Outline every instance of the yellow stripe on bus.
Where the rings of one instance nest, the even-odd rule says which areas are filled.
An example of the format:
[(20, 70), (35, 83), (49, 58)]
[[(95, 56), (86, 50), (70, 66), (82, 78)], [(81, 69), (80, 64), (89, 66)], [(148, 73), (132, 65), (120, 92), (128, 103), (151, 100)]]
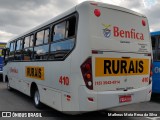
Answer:
[(25, 76), (29, 78), (32, 78), (40, 80), (44, 80), (44, 67), (34, 66), (26, 66), (25, 69)]
[(119, 58), (96, 58), (95, 61), (95, 75), (96, 77), (111, 76), (123, 76), (128, 75), (126, 76), (133, 75), (142, 75), (149, 74), (149, 59), (130, 58), (129, 59)]

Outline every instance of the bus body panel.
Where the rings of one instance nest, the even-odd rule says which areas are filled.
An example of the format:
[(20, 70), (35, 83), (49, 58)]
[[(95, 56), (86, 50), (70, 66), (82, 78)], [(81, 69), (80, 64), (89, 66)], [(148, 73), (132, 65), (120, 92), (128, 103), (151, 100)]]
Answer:
[[(56, 89), (41, 85), (38, 85), (39, 90), (41, 97), (41, 102), (57, 110), (62, 111), (62, 103), (61, 105), (62, 100), (62, 96), (61, 91), (56, 90)], [(46, 90), (44, 90), (45, 87)]]
[[(90, 5), (89, 21), (90, 25), (90, 30), (89, 28), (90, 34), (91, 48), (97, 50), (113, 51), (124, 52), (132, 52), (145, 53), (149, 53), (151, 52), (151, 48), (150, 43), (151, 45), (150, 37), (148, 33), (148, 25), (147, 18), (133, 14), (131, 14), (126, 11), (126, 12), (118, 10), (105, 8), (97, 6)], [(101, 12), (101, 15), (98, 17), (94, 15), (94, 10), (97, 9)], [(143, 26), (142, 21), (145, 21), (145, 26)]]
[[(79, 101), (80, 111), (88, 111), (103, 110), (114, 107), (125, 105), (129, 104), (142, 102), (149, 101), (151, 96), (151, 92), (152, 85), (149, 85), (149, 86), (136, 89), (127, 91), (126, 92), (122, 91), (110, 91), (98, 92), (88, 90), (85, 86), (81, 86), (79, 89), (79, 94), (81, 97), (80, 96)], [(126, 102), (122, 103), (119, 101), (119, 97), (123, 95), (132, 95), (132, 101), (130, 102)], [(91, 97), (95, 100), (92, 102), (87, 99), (88, 97)]]
[[(25, 94), (30, 96), (31, 95), (30, 93), (31, 85), (33, 82), (37, 84), (41, 97), (41, 102), (42, 102), (60, 111), (62, 111), (61, 101), (61, 97), (63, 97), (65, 103), (66, 101), (66, 95), (68, 95), (70, 93), (70, 85), (71, 83), (68, 85), (64, 85), (60, 83), (60, 77), (68, 77), (70, 80), (69, 82), (71, 82), (70, 67), (70, 63), (71, 55), (64, 61), (58, 62), (59, 61), (49, 62), (42, 61), (36, 62), (25, 62), (25, 64), (22, 62), (8, 62), (4, 69), (5, 72), (4, 73), (8, 76), (10, 84), (11, 87), (17, 89), (17, 90), (22, 92)], [(30, 69), (38, 67), (45, 68), (43, 69), (45, 70), (40, 73), (44, 75), (44, 79), (34, 78), (35, 72), (36, 71), (30, 71), (27, 75), (27, 68), (31, 68)], [(63, 96), (62, 95), (63, 91), (68, 93), (68, 94), (63, 94)], [(18, 63), (18, 67), (17, 65)], [(63, 66), (63, 70), (62, 68)]]

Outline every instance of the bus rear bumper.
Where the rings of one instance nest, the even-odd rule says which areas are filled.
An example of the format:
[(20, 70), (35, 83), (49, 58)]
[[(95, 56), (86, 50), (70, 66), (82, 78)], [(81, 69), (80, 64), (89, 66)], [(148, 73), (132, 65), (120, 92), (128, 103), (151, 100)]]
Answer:
[[(151, 93), (152, 85), (150, 85), (145, 87), (137, 89), (125, 91), (112, 91), (96, 92), (88, 90), (85, 86), (81, 86), (79, 89), (79, 110), (82, 111), (93, 111), (102, 110), (114, 107), (125, 105), (129, 104), (142, 102), (149, 101), (151, 96)], [(119, 96), (124, 96), (127, 95), (131, 96), (131, 101), (129, 102), (120, 102), (119, 98), (121, 97)], [(92, 99), (93, 101), (89, 101)], [(91, 99), (89, 99), (90, 97)]]

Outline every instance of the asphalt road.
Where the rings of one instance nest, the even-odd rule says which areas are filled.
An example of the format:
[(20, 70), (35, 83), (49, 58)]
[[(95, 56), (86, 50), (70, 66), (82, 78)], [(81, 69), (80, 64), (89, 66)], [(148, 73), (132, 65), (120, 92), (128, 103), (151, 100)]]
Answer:
[[(48, 116), (52, 115), (55, 117), (50, 117), (36, 118), (39, 120), (51, 120), (55, 119), (62, 120), (74, 119), (74, 120), (90, 119), (91, 116), (95, 116), (95, 117), (92, 118), (99, 120), (100, 119), (104, 119), (104, 120), (108, 119), (117, 120), (117, 119), (122, 120), (126, 119), (129, 120), (140, 120), (138, 119), (145, 120), (160, 120), (160, 116), (159, 118), (157, 117), (109, 117), (105, 114), (109, 114), (107, 112), (127, 111), (153, 111), (154, 114), (154, 111), (160, 111), (160, 97), (157, 96), (149, 102), (135, 104), (109, 109), (106, 111), (94, 112), (76, 116), (68, 116), (61, 113), (48, 107), (44, 105), (42, 109), (40, 110), (35, 108), (32, 102), (32, 99), (29, 97), (15, 90), (11, 91), (8, 91), (6, 87), (6, 83), (4, 83), (0, 82), (0, 109), (1, 113), (3, 111), (34, 111), (41, 112)], [(4, 119), (13, 120), (17, 120), (17, 118), (10, 118), (6, 118)], [(27, 118), (30, 120), (36, 119), (34, 118)], [(23, 118), (18, 118), (19, 119), (25, 119)], [(0, 119), (2, 119), (1, 117)], [(96, 113), (96, 116), (95, 115)]]

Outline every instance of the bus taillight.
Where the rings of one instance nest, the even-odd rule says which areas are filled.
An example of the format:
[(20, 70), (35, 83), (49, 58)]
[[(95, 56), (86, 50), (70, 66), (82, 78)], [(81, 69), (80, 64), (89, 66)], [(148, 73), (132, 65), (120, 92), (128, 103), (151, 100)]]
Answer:
[(93, 86), (92, 73), (92, 66), (91, 57), (88, 58), (88, 59), (84, 61), (84, 62), (81, 66), (81, 70), (83, 78), (87, 88), (91, 90), (93, 90)]
[(91, 70), (91, 65), (89, 63), (85, 65), (85, 69), (87, 70)]

